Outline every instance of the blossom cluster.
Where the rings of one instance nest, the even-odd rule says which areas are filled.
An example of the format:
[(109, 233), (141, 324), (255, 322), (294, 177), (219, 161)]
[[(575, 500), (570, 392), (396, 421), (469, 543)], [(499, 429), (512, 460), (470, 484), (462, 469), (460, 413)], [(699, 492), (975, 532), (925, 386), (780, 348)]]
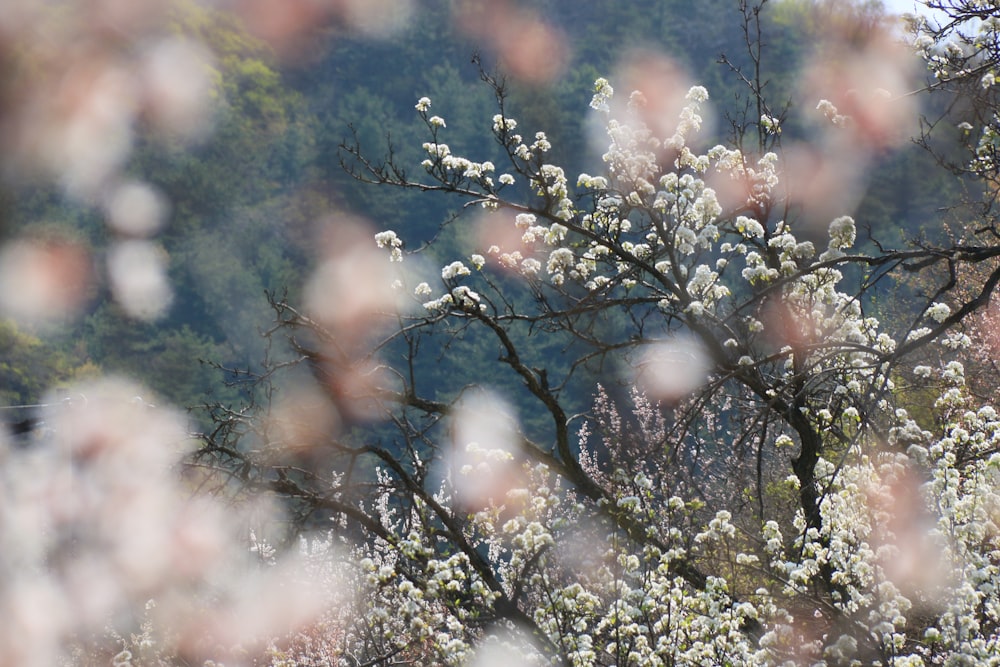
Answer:
[[(604, 119), (608, 140), (603, 175), (579, 174), (574, 192), (563, 169), (545, 161), (552, 147), (543, 133), (525, 141), (516, 119), (498, 113), (491, 130), (507, 154), (509, 170), (532, 189), (529, 202), (504, 201), (487, 177), (497, 165), (454, 157), (437, 136), (447, 125), (428, 114), (429, 100), (417, 103), (433, 137), (424, 166), (433, 179), (490, 209), (488, 243), (423, 278), (412, 291), (423, 306), (413, 327), (481, 322), (498, 334), (507, 362), (548, 408), (554, 400), (545, 373), (516, 358), (510, 321), (541, 326), (588, 311), (622, 313), (665, 335), (655, 356), (632, 353), (650, 341), (617, 342), (647, 393), (634, 392), (635, 414), (624, 420), (605, 395), (588, 415), (577, 449), (550, 449), (530, 443), (496, 449), (474, 440), (460, 442), (457, 463), (432, 498), (415, 497), (409, 515), (392, 518), (395, 541), (381, 537), (363, 562), (373, 595), (400, 615), (379, 622), (423, 646), (441, 664), (457, 664), (474, 654), (478, 615), (513, 604), (541, 642), (523, 641), (519, 650), (527, 663), (559, 658), (571, 664), (893, 664), (976, 663), (995, 659), (998, 648), (989, 631), (997, 621), (996, 474), (1000, 422), (992, 408), (972, 408), (961, 363), (918, 364), (912, 376), (943, 385), (932, 407), (944, 428), (928, 432), (898, 404), (898, 349), (930, 338), (954, 313), (941, 299), (925, 304), (925, 326), (897, 333), (872, 315), (849, 277), (867, 257), (853, 216), (827, 218), (823, 248), (810, 228), (806, 239), (796, 221), (782, 218), (782, 162), (774, 151), (754, 155), (720, 145), (702, 151), (696, 142), (708, 91), (690, 87), (674, 127), (660, 133), (645, 123), (646, 96), (637, 92), (621, 107), (608, 80), (600, 79), (591, 106)], [(663, 372), (659, 357), (679, 364), (680, 332), (694, 335), (695, 383), (646, 382), (641, 374)], [(522, 276), (533, 300), (527, 306), (504, 292), (508, 274)], [(759, 513), (733, 514), (751, 492), (743, 484), (756, 476)], [(941, 354), (953, 354), (967, 344), (958, 333), (941, 336)], [(835, 125), (849, 124), (829, 101), (819, 106)], [(452, 552), (434, 538), (458, 527)], [(932, 563), (947, 579), (925, 577), (919, 563)], [(393, 250), (398, 236), (383, 231), (375, 242)], [(774, 135), (781, 127), (769, 116), (760, 123)], [(779, 506), (780, 521), (765, 513), (765, 505)], [(708, 443), (733, 443), (733, 456)]]

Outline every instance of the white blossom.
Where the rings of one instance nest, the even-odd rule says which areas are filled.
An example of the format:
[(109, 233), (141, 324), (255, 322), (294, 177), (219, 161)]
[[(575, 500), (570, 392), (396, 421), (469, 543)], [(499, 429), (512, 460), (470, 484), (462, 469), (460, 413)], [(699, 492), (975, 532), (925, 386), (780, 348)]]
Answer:
[(848, 120), (847, 116), (841, 115), (835, 105), (827, 99), (822, 99), (817, 105), (817, 109), (834, 125), (840, 127), (845, 126)]
[(386, 230), (375, 235), (375, 240), (378, 248), (390, 248), (390, 261), (397, 262), (402, 262), (402, 250), (403, 242), (394, 231)]
[(458, 277), (471, 275), (471, 271), (460, 261), (454, 261), (442, 269), (441, 274), (443, 280), (452, 280)]
[(612, 87), (606, 78), (598, 78), (594, 85), (594, 95), (590, 103), (590, 107), (598, 111), (610, 112), (609, 104), (614, 92)]
[(926, 315), (933, 320), (940, 323), (947, 319), (951, 312), (951, 310), (947, 304), (936, 302), (926, 310)]
[(781, 133), (780, 120), (767, 114), (763, 114), (760, 119), (761, 128), (768, 134), (777, 135)]

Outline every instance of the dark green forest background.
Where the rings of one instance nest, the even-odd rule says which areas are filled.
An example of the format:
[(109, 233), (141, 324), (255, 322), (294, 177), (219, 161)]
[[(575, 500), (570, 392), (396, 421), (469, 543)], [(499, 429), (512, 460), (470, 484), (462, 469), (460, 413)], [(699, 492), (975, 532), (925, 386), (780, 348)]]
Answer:
[[(0, 406), (32, 405), (44, 399), (46, 391), (90, 375), (115, 372), (138, 378), (161, 400), (184, 406), (241, 401), (234, 375), (221, 369), (257, 369), (265, 355), (265, 339), (259, 334), (275, 319), (265, 293), (286, 294), (293, 303), (317, 258), (313, 252), (317, 221), (350, 212), (398, 232), (411, 244), (433, 237), (457, 203), (443, 196), (361, 185), (343, 171), (339, 145), (354, 134), (369, 154), (381, 155), (390, 136), (398, 160), (419, 172), (424, 136), (413, 103), (425, 94), (434, 100), (434, 112), (448, 119), (447, 140), (453, 151), (479, 160), (500, 158), (489, 130), (496, 103), (472, 61), (475, 54), (492, 73), (496, 55), (452, 28), (449, 0), (424, 0), (407, 29), (386, 39), (362, 38), (329, 27), (294, 59), (279, 59), (266, 45), (248, 36), (231, 16), (206, 9), (185, 9), (170, 29), (197, 36), (214, 49), (221, 78), (219, 111), (212, 134), (196, 147), (173, 145), (158, 136), (142, 137), (127, 172), (162, 189), (172, 203), (169, 222), (158, 238), (168, 255), (175, 296), (170, 312), (154, 323), (131, 320), (112, 302), (108, 289), (99, 282), (81, 318), (39, 331), (8, 321), (0, 322)], [(552, 161), (565, 167), (572, 183), (579, 172), (600, 172), (600, 158), (588, 144), (588, 105), (596, 76), (613, 76), (615, 65), (628, 50), (646, 48), (670, 55), (687, 68), (692, 80), (707, 87), (717, 110), (714, 137), (723, 142), (746, 117), (748, 92), (730, 66), (719, 62), (723, 53), (735, 67), (749, 67), (743, 17), (736, 0), (541, 0), (533, 6), (565, 33), (571, 52), (567, 69), (553, 84), (510, 83), (509, 112), (527, 132), (545, 131), (554, 146)], [(878, 156), (864, 197), (854, 214), (860, 225), (888, 245), (941, 230), (941, 210), (960, 195), (960, 183), (915, 144)], [(67, 200), (58, 188), (39, 183), (8, 187), (1, 199), (3, 239), (40, 235), (81, 239), (99, 260), (112, 235), (97, 210)], [(769, 98), (778, 105), (794, 102), (795, 71), (822, 30), (803, 0), (771, 2), (762, 14), (764, 77)], [(424, 382), (452, 386), (459, 372), (476, 377), (475, 357), (486, 366), (497, 356), (472, 340), (453, 343), (453, 349), (422, 357)], [(433, 250), (449, 260), (469, 254), (458, 246), (462, 234), (458, 228)], [(807, 130), (790, 120), (784, 130), (790, 137)], [(538, 349), (540, 355), (559, 354), (558, 341)], [(877, 13), (878, 4), (860, 4), (855, 11)], [(25, 417), (11, 409), (11, 420)]]

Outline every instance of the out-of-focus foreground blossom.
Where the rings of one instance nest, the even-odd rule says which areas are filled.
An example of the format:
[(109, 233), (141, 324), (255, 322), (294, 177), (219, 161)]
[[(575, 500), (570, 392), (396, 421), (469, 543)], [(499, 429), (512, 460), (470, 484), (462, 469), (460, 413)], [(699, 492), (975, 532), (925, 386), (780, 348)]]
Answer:
[[(164, 224), (165, 204), (149, 185), (123, 178), (123, 171), (139, 136), (145, 132), (173, 142), (189, 142), (204, 136), (213, 124), (216, 74), (212, 52), (199, 42), (173, 34), (170, 21), (180, 4), (147, 0), (129, 3), (109, 1), (57, 5), (16, 0), (5, 5), (0, 24), (0, 64), (6, 81), (0, 97), (0, 139), (6, 148), (0, 162), (0, 174), (8, 187), (40, 182), (57, 184), (71, 200), (89, 206), (103, 202), (110, 229), (122, 236), (148, 238)], [(34, 326), (77, 314), (92, 285), (91, 258), (82, 246), (15, 240), (3, 247), (4, 296), (0, 300), (0, 314)], [(164, 312), (171, 302), (165, 263), (152, 246), (135, 243), (114, 249), (108, 268), (114, 294), (130, 315), (151, 320)]]
[(569, 61), (569, 49), (563, 35), (539, 16), (536, 11), (506, 0), (475, 0), (460, 4), (454, 16), (454, 23), (461, 32), (487, 46), (496, 53), (504, 68), (514, 77), (532, 84), (551, 83), (563, 72)]
[(349, 33), (361, 34), (378, 38), (388, 37), (405, 27), (416, 9), (415, 0), (289, 0), (285, 2), (272, 2), (268, 0), (226, 0), (222, 5), (242, 18), (244, 23), (251, 32), (266, 41), (281, 55), (292, 59), (306, 55), (302, 51), (309, 42), (307, 38), (319, 29), (338, 27)]
[(692, 339), (674, 339), (656, 342), (647, 349), (637, 365), (636, 384), (655, 400), (670, 404), (682, 399), (705, 384), (712, 366), (711, 362), (702, 346)]
[(809, 124), (816, 130), (818, 139), (787, 146), (785, 177), (791, 198), (810, 211), (810, 220), (818, 223), (855, 207), (863, 194), (869, 167), (878, 156), (908, 141), (917, 130), (918, 109), (917, 100), (911, 93), (918, 88), (918, 62), (911, 51), (892, 33), (888, 18), (869, 23), (833, 9), (827, 9), (828, 38), (819, 43), (800, 73), (800, 98)]
[(321, 325), (328, 333), (320, 343), (320, 355), (313, 360), (328, 396), (332, 396), (344, 417), (364, 419), (371, 415), (372, 405), (366, 399), (374, 389), (384, 383), (383, 371), (371, 349), (372, 341), (385, 329), (400, 306), (403, 295), (393, 271), (399, 264), (387, 264), (378, 246), (388, 247), (395, 260), (402, 260), (401, 249), (390, 239), (380, 235), (381, 242), (372, 243), (370, 226), (365, 221), (348, 217), (334, 217), (324, 222), (319, 234), (320, 264), (309, 278), (304, 289), (304, 299), (307, 316)]
[[(0, 472), (0, 540), (5, 546), (0, 557), (0, 605), (5, 621), (0, 631), (0, 665), (51, 667), (67, 657), (75, 642), (99, 647), (108, 627), (119, 633), (137, 632), (134, 620), (150, 599), (155, 599), (153, 642), (163, 642), (164, 654), (203, 659), (254, 648), (258, 643), (312, 621), (328, 601), (314, 583), (296, 578), (300, 566), (291, 559), (263, 569), (253, 564), (247, 540), (247, 526), (270, 523), (259, 505), (246, 512), (220, 498), (196, 494), (193, 482), (178, 475), (178, 462), (189, 446), (184, 421), (171, 409), (146, 403), (139, 387), (120, 381), (105, 380), (67, 390), (63, 398), (53, 397), (45, 413), (42, 431), (28, 448), (4, 442)], [(104, 646), (114, 653), (122, 647)]]
[(7, 147), (2, 171), (10, 178), (32, 173), (57, 180), (71, 195), (87, 199), (99, 193), (117, 176), (131, 152), (136, 134), (145, 124), (180, 138), (196, 138), (212, 121), (213, 58), (205, 46), (167, 33), (167, 19), (174, 6), (170, 3), (147, 1), (135, 3), (138, 11), (123, 11), (119, 3), (101, 2), (55, 8), (45, 3), (15, 2), (0, 26), (10, 45), (3, 65), (11, 82), (5, 87), (0, 132)]
[(10, 241), (0, 248), (0, 314), (31, 324), (39, 325), (72, 317), (80, 312), (87, 300), (94, 278), (90, 253), (84, 244), (68, 236), (50, 238), (38, 238), (26, 237)]
[(511, 409), (498, 395), (484, 391), (466, 397), (452, 415), (452, 439), (451, 448), (446, 464), (460, 504), (473, 509), (480, 509), (494, 504), (501, 505), (511, 489), (520, 488), (524, 482), (521, 469), (517, 425)]

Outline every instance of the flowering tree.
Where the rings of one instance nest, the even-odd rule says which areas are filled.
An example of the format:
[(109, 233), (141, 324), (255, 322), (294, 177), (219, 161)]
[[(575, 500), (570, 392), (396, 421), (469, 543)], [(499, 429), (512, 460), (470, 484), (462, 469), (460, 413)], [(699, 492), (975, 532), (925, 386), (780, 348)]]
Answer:
[[(928, 65), (931, 89), (940, 97), (948, 101), (937, 113), (924, 118), (920, 140), (946, 168), (975, 182), (980, 194), (974, 198), (974, 220), (969, 224), (951, 229), (950, 233), (981, 249), (994, 243), (997, 227), (996, 199), (997, 185), (996, 141), (997, 131), (996, 75), (1000, 56), (997, 46), (997, 10), (991, 3), (955, 2), (927, 2), (934, 15), (908, 17), (911, 40)], [(996, 353), (996, 303), (992, 301), (982, 303), (981, 312), (963, 324), (974, 338), (981, 342), (964, 361), (971, 370), (972, 385), (980, 395), (989, 396), (992, 392)], [(955, 274), (962, 289), (968, 290), (970, 299), (978, 285), (995, 283), (996, 261), (988, 261)]]
[[(831, 206), (805, 196), (793, 172), (795, 147), (782, 143), (783, 116), (764, 100), (760, 79), (745, 76), (761, 115), (743, 121), (731, 145), (700, 146), (708, 92), (644, 81), (625, 97), (598, 78), (590, 107), (606, 133), (603, 173), (573, 177), (547, 159), (553, 148), (544, 133), (522, 128), (508, 109), (505, 81), (483, 72), (498, 107), (488, 127), (500, 153), (483, 160), (454, 154), (447, 142), (448, 126), (427, 97), (414, 104), (427, 133), (421, 166), (373, 159), (355, 143), (343, 146), (345, 164), (362, 182), (442, 194), (463, 201), (471, 246), (452, 256), (394, 229), (375, 232), (342, 221), (301, 308), (277, 299), (278, 327), (298, 354), (257, 379), (267, 401), (258, 413), (219, 408), (198, 460), (224, 466), (241, 489), (285, 495), (304, 521), (331, 517), (356, 562), (360, 604), (355, 614), (331, 618), (322, 649), (350, 664), (386, 664), (398, 658), (452, 665), (495, 652), (527, 664), (979, 664), (998, 660), (997, 450), (1000, 416), (968, 395), (961, 356), (973, 341), (960, 325), (988, 301), (1000, 277), (994, 269), (979, 288), (959, 290), (953, 276), (967, 267), (992, 266), (1000, 248), (986, 242), (892, 248), (861, 240), (853, 217), (832, 214), (817, 232), (808, 217)], [(829, 124), (816, 133), (836, 147), (889, 142), (895, 121), (883, 90), (865, 88), (849, 61), (838, 60), (837, 71), (817, 70), (832, 89), (816, 108)], [(459, 377), (445, 390), (425, 380), (427, 354), (439, 359), (472, 340), (497, 352), (490, 377)], [(880, 322), (874, 296), (888, 284), (901, 284), (924, 275), (921, 295), (907, 318)], [(917, 422), (899, 382), (901, 375), (937, 382), (933, 421)], [(280, 374), (305, 366), (316, 383), (283, 402)], [(311, 634), (274, 649), (277, 662), (291, 665), (317, 643)], [(603, 376), (590, 409), (574, 415), (579, 386), (591, 386)], [(853, 37), (870, 51), (881, 49), (879, 33)], [(930, 348), (941, 350), (936, 365), (909, 361)], [(349, 429), (375, 417), (393, 428)], [(545, 416), (543, 425), (518, 419), (517, 410)], [(511, 386), (509, 403), (490, 387)]]

